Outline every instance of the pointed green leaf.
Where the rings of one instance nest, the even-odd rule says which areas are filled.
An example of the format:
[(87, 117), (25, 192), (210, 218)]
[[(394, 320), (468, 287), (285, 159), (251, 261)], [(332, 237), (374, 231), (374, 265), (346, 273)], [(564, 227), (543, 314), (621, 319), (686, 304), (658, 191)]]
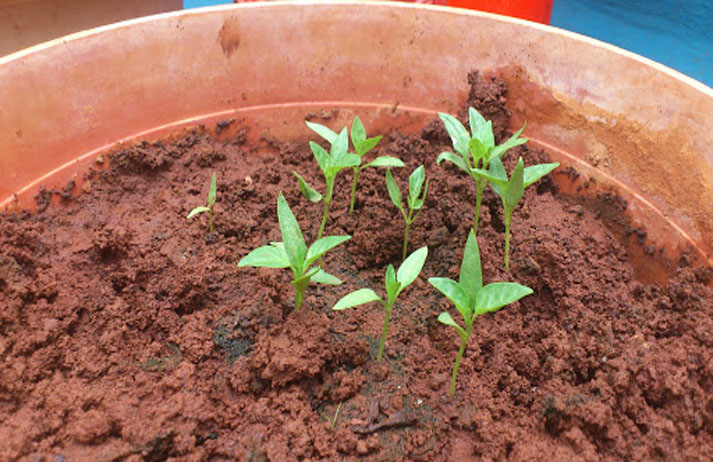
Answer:
[(523, 179), (524, 187), (526, 188), (543, 177), (548, 174), (555, 169), (561, 164), (557, 163), (547, 163), (545, 164), (541, 164), (528, 167), (524, 168), (524, 174)]
[(517, 146), (527, 143), (530, 140), (526, 138), (520, 138), (520, 136), (524, 131), (526, 124), (524, 124), (523, 127), (514, 134), (505, 142), (497, 146), (491, 151), (490, 155), (490, 159), (497, 157), (499, 158), (509, 150)]
[(338, 157), (332, 157), (330, 166), (327, 170), (327, 174), (330, 175), (336, 176), (336, 174), (344, 168), (357, 167), (361, 164), (361, 159), (358, 155), (350, 153), (346, 153)]
[(321, 201), (323, 197), (320, 193), (313, 189), (297, 172), (293, 171), (293, 174), (297, 177), (298, 181), (299, 188), (304, 197), (308, 199), (310, 202), (317, 203)]
[(488, 168), (488, 170), (494, 178), (504, 179), (506, 184), (502, 185), (499, 183), (490, 182), (491, 187), (494, 191), (501, 199), (504, 204), (508, 177), (502, 162), (498, 157), (492, 158)]
[(318, 123), (311, 122), (309, 121), (305, 121), (307, 126), (328, 142), (332, 144), (337, 137), (337, 133), (333, 131), (325, 126)]
[(443, 113), (438, 113), (439, 116), (443, 122), (447, 131), (451, 138), (454, 149), (463, 156), (468, 156), (468, 142), (471, 140), (471, 136), (459, 120), (449, 114)]
[(319, 270), (311, 277), (311, 281), (317, 283), (328, 285), (338, 285), (342, 284), (342, 281), (334, 275), (330, 274), (325, 271), (321, 269), (317, 268)]
[(357, 145), (362, 142), (366, 140), (366, 132), (364, 127), (359, 117), (356, 115), (352, 125), (351, 132), (351, 136), (352, 142), (355, 147), (358, 153)]
[(425, 246), (415, 251), (404, 260), (399, 268), (395, 279), (402, 284), (400, 290), (404, 289), (414, 282), (420, 273), (425, 263), (429, 249)]
[(355, 145), (355, 149), (357, 153), (360, 157), (364, 155), (373, 149), (379, 142), (382, 138), (381, 134), (380, 136), (369, 138), (356, 144)]
[(469, 111), (469, 124), (471, 132), (471, 138), (476, 138), (481, 139), (478, 135), (482, 129), (487, 123), (486, 119), (474, 108), (470, 106)]
[(344, 296), (332, 307), (332, 310), (342, 310), (377, 301), (384, 302), (372, 289), (366, 288), (362, 288)]
[(503, 179), (494, 175), (490, 170), (485, 170), (478, 168), (472, 168), (471, 172), (477, 175), (485, 178), (492, 184), (494, 184), (503, 188), (507, 187), (508, 182), (507, 178)]
[(298, 223), (281, 191), (278, 196), (278, 219), (284, 245), (284, 248), (290, 263), (295, 269), (302, 269), (306, 253), (306, 246), (305, 241)]
[(487, 159), (488, 155), (489, 149), (484, 143), (477, 139), (475, 137), (469, 141), (468, 147), (473, 159), (473, 165), (480, 165), (480, 159)]
[[(340, 158), (348, 153), (348, 148), (349, 140), (347, 130), (345, 126), (337, 136), (331, 146), (330, 154), (335, 164)], [(359, 164), (361, 159), (359, 157)]]
[(460, 269), (459, 283), (471, 299), (475, 299), (474, 298), (482, 286), (482, 275), (480, 255), (476, 236), (471, 228), (468, 236)]
[(385, 286), (388, 298), (391, 299), (398, 289), (400, 285), (396, 279), (396, 273), (394, 268), (392, 264), (389, 264), (385, 273)]
[(520, 157), (512, 174), (507, 188), (505, 201), (508, 207), (512, 210), (522, 198), (524, 193), (524, 185), (523, 181), (524, 171), (524, 165), (521, 157)]
[(312, 151), (323, 173), (326, 175), (327, 170), (331, 164), (331, 159), (327, 151), (318, 144), (310, 140), (309, 144)]
[(409, 178), (409, 194), (412, 203), (420, 194), (425, 179), (425, 167), (422, 165), (415, 169), (412, 173)]
[(453, 320), (450, 314), (446, 312), (439, 313), (437, 320), (441, 323), (455, 328), (457, 332), (459, 337), (463, 342), (467, 342), (467, 335), (466, 331)]
[(454, 153), (450, 152), (442, 152), (437, 159), (437, 165), (439, 165), (444, 159), (452, 163), (459, 168), (469, 174), (470, 174), (469, 169), (466, 163), (462, 157)]
[(305, 260), (305, 266), (309, 266), (328, 251), (346, 241), (352, 238), (346, 234), (345, 236), (330, 236), (322, 238), (314, 242), (308, 249)]
[(209, 191), (208, 196), (208, 206), (209, 208), (213, 206), (216, 200), (217, 194), (217, 179), (215, 171), (212, 175)]
[(188, 215), (187, 214), (187, 219), (190, 219), (197, 215), (201, 213), (208, 212), (210, 211), (210, 208), (203, 206), (198, 206), (190, 211)]
[(390, 198), (392, 202), (397, 208), (399, 210), (403, 212), (402, 196), (398, 185), (393, 177), (391, 171), (387, 167), (386, 176), (386, 184), (388, 193)]
[(475, 304), (477, 316), (483, 313), (496, 311), (505, 306), (533, 293), (532, 289), (516, 283), (508, 282), (496, 282), (484, 286), (478, 293)]
[(495, 146), (495, 142), (492, 127), (492, 122), (487, 120), (487, 123), (480, 126), (478, 132), (476, 136), (483, 144), (486, 148), (488, 152)]
[(370, 162), (360, 168), (375, 167), (404, 167), (405, 165), (401, 160), (395, 157), (391, 156), (381, 156), (376, 158)]
[(286, 268), (290, 266), (290, 263), (283, 249), (271, 245), (256, 248), (240, 260), (237, 266), (239, 267), (250, 266), (257, 267), (280, 268)]
[(429, 278), (428, 282), (454, 303), (456, 308), (468, 323), (472, 315), (470, 305), (470, 298), (461, 285), (457, 282), (448, 278)]

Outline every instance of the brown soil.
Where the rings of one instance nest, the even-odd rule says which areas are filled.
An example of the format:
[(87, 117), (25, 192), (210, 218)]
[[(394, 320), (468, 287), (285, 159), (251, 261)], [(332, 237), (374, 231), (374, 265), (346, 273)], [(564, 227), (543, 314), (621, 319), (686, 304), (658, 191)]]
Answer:
[[(711, 271), (691, 268), (683, 255), (675, 276), (666, 286), (637, 282), (624, 244), (592, 208), (561, 195), (551, 177), (530, 188), (513, 218), (513, 275), (502, 270), (503, 225), (498, 198), (487, 192), (479, 237), (486, 281), (515, 280), (532, 287), (536, 293), (494, 314), (478, 318), (460, 369), (456, 398), (447, 397), (449, 377), (459, 343), (454, 331), (436, 322), (437, 313), (452, 306), (425, 282), (431, 275), (456, 277), (472, 215), (474, 189), (469, 179), (451, 166), (435, 166), (436, 155), (449, 143), (436, 120), (418, 137), (387, 133), (377, 152), (401, 156), (409, 167), (395, 173), (402, 186), (415, 166), (424, 163), (431, 181), (426, 209), (412, 228), (411, 249), (429, 245), (429, 257), (420, 279), (401, 296), (392, 315), (383, 366), (374, 362), (384, 312), (376, 303), (336, 314), (329, 309), (343, 294), (365, 285), (381, 291), (384, 266), (399, 263), (403, 225), (386, 195), (382, 170), (363, 171), (354, 219), (346, 214), (351, 174), (340, 173), (327, 234), (351, 234), (353, 239), (328, 255), (324, 265), (347, 283), (340, 287), (310, 286), (303, 310), (294, 313), (288, 270), (237, 268), (236, 262), (254, 248), (280, 238), (276, 221), (276, 196), (283, 190), (310, 241), (315, 236), (322, 209), (300, 197), (291, 170), (297, 170), (313, 185), (323, 184), (307, 145), (284, 143), (260, 148), (245, 146), (243, 135), (220, 140), (198, 129), (172, 142), (140, 144), (115, 152), (108, 168), (94, 172), (86, 194), (48, 208), (48, 192), (40, 197), (43, 212), (1, 216), (0, 234), (0, 461), (315, 461), (319, 460), (420, 461), (713, 461), (713, 294), (707, 287)], [(506, 124), (505, 85), (473, 76), (470, 102), (494, 120), (500, 137)], [(206, 234), (206, 217), (186, 221), (187, 211), (203, 203), (212, 171), (219, 172), (215, 233)], [(521, 154), (528, 165), (548, 158), (543, 152), (521, 148), (507, 156), (511, 164)]]

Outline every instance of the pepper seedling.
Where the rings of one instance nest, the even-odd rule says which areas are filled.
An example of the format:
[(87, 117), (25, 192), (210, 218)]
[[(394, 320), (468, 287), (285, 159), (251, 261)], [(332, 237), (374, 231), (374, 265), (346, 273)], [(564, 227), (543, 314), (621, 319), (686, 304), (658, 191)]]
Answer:
[[(353, 177), (349, 210), (349, 215), (353, 215), (358, 178), (360, 171), (369, 167), (403, 167), (406, 165), (399, 159), (392, 156), (380, 156), (369, 162), (367, 164), (361, 165), (364, 156), (376, 146), (382, 137), (381, 135), (367, 139), (365, 128), (357, 115), (353, 122), (351, 130), (351, 138), (356, 154), (360, 159), (359, 165), (353, 167)], [(306, 125), (314, 131), (332, 145), (338, 135), (329, 128), (317, 123), (306, 121)]]
[(524, 189), (531, 185), (558, 167), (560, 163), (548, 163), (525, 167), (522, 158), (520, 157), (509, 180), (503, 164), (499, 158), (494, 158), (490, 163), (488, 170), (478, 169), (473, 169), (480, 176), (487, 179), (495, 192), (500, 198), (504, 208), (505, 230), (505, 243), (504, 258), (505, 270), (509, 272), (510, 234), (511, 217), (515, 207), (524, 195)]
[(451, 138), (453, 146), (457, 154), (452, 152), (442, 152), (437, 159), (438, 166), (444, 160), (449, 161), (472, 177), (476, 185), (476, 200), (473, 224), (473, 231), (477, 234), (483, 193), (488, 181), (475, 169), (488, 169), (490, 163), (493, 159), (502, 157), (507, 151), (519, 145), (526, 143), (529, 139), (519, 137), (525, 129), (525, 125), (502, 144), (496, 146), (491, 121), (486, 121), (472, 106), (469, 110), (469, 116), (470, 134), (459, 120), (449, 114), (439, 113), (439, 116)]
[(187, 219), (190, 219), (199, 214), (203, 213), (207, 213), (209, 218), (209, 233), (213, 232), (213, 207), (215, 203), (217, 195), (217, 182), (216, 173), (214, 172), (212, 176), (208, 194), (207, 206), (199, 206), (190, 211), (188, 215), (187, 214)]
[(293, 275), (293, 279), (291, 283), (295, 291), (295, 310), (300, 309), (304, 302), (304, 292), (310, 282), (332, 285), (338, 285), (342, 283), (338, 278), (322, 270), (320, 266), (310, 267), (328, 251), (351, 238), (351, 236), (330, 236), (316, 240), (311, 246), (307, 248), (302, 232), (296, 219), (282, 193), (280, 193), (277, 202), (277, 209), (279, 225), (283, 240), (282, 242), (273, 242), (269, 245), (263, 246), (253, 250), (238, 263), (238, 267), (248, 266), (274, 268), (291, 268)]
[(385, 317), (380, 344), (377, 356), (377, 363), (380, 363), (383, 354), (390, 316), (397, 298), (403, 290), (413, 283), (420, 273), (426, 259), (428, 252), (427, 247), (422, 247), (414, 252), (407, 258), (403, 262), (396, 273), (393, 264), (388, 265), (385, 275), (385, 281), (386, 301), (378, 296), (372, 289), (364, 288), (355, 291), (344, 296), (331, 308), (336, 311), (342, 310), (377, 301), (381, 303), (385, 310)]
[(450, 395), (454, 396), (457, 373), (475, 318), (485, 313), (493, 312), (534, 292), (530, 288), (516, 283), (508, 282), (494, 282), (483, 287), (480, 254), (475, 233), (471, 230), (467, 240), (460, 269), (459, 282), (446, 278), (429, 278), (428, 282), (441, 292), (452, 302), (463, 317), (465, 322), (465, 328), (456, 323), (448, 312), (442, 312), (438, 317), (438, 321), (448, 326), (455, 328), (461, 341), (459, 351), (454, 365), (450, 387)]
[(428, 187), (428, 180), (425, 180), (425, 167), (422, 165), (413, 171), (409, 178), (409, 194), (407, 200), (408, 213), (404, 210), (401, 191), (392, 174), (389, 168), (387, 169), (386, 176), (386, 184), (388, 193), (392, 202), (401, 213), (405, 221), (404, 239), (402, 253), (402, 261), (406, 258), (410, 225), (415, 221), (422, 210), (427, 195)]

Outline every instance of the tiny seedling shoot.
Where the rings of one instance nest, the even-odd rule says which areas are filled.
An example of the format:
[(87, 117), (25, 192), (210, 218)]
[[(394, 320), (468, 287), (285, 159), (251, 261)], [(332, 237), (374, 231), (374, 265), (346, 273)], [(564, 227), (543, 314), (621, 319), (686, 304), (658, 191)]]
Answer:
[(448, 278), (428, 278), (429, 283), (441, 292), (453, 303), (464, 319), (465, 329), (456, 323), (448, 312), (442, 312), (438, 317), (438, 321), (444, 324), (455, 328), (461, 341), (459, 351), (454, 365), (450, 387), (450, 395), (454, 396), (457, 373), (475, 318), (482, 314), (496, 311), (505, 306), (516, 301), (533, 292), (530, 288), (511, 282), (497, 282), (482, 286), (482, 277), (480, 255), (476, 237), (472, 229), (468, 237), (461, 265), (459, 278), (458, 282)]
[(273, 242), (269, 245), (263, 246), (253, 250), (238, 263), (238, 267), (246, 266), (276, 268), (291, 268), (293, 275), (293, 279), (291, 283), (295, 290), (295, 310), (300, 309), (304, 302), (304, 291), (311, 281), (323, 284), (338, 285), (342, 283), (338, 278), (324, 271), (319, 266), (309, 267), (328, 251), (351, 238), (351, 236), (330, 236), (316, 240), (311, 246), (307, 248), (302, 232), (296, 219), (282, 193), (280, 193), (277, 202), (278, 219), (283, 242)]
[(414, 282), (420, 273), (426, 259), (428, 251), (427, 247), (422, 247), (414, 252), (407, 258), (403, 261), (397, 273), (391, 263), (387, 268), (385, 275), (385, 282), (386, 300), (382, 299), (371, 289), (367, 288), (363, 288), (350, 293), (343, 297), (333, 306), (333, 310), (342, 310), (368, 303), (380, 301), (385, 310), (385, 317), (380, 344), (377, 356), (377, 362), (380, 363), (383, 354), (390, 316), (396, 300), (400, 293), (407, 287)]
[(510, 234), (511, 217), (514, 209), (524, 195), (524, 189), (537, 181), (559, 166), (559, 163), (549, 163), (536, 165), (525, 168), (522, 158), (520, 157), (509, 180), (503, 164), (499, 158), (494, 158), (490, 163), (488, 170), (473, 169), (480, 176), (487, 179), (495, 192), (501, 199), (504, 209), (505, 231), (505, 243), (504, 258), (505, 270), (509, 272)]
[[(353, 122), (351, 130), (351, 139), (357, 156), (360, 158), (359, 165), (353, 167), (353, 177), (349, 210), (349, 215), (353, 215), (359, 172), (367, 167), (405, 167), (404, 163), (398, 158), (391, 156), (379, 156), (367, 164), (361, 165), (364, 155), (371, 151), (378, 143), (381, 140), (382, 136), (367, 138), (365, 128), (357, 115)], [(330, 129), (320, 124), (306, 121), (309, 128), (310, 128), (332, 145), (339, 135)]]
[(512, 148), (526, 143), (529, 139), (519, 137), (525, 129), (525, 125), (512, 136), (502, 144), (496, 146), (491, 121), (486, 121), (472, 106), (469, 110), (469, 116), (470, 134), (459, 120), (449, 114), (439, 113), (439, 116), (451, 138), (454, 149), (458, 153), (444, 152), (437, 157), (437, 165), (444, 160), (449, 161), (472, 177), (476, 185), (476, 200), (473, 225), (473, 230), (477, 234), (479, 222), (479, 218), (483, 192), (487, 184), (487, 179), (481, 176), (475, 169), (482, 169), (487, 170), (491, 161), (495, 158), (499, 158)]
[(386, 176), (386, 184), (388, 193), (392, 202), (401, 213), (405, 221), (405, 227), (402, 254), (402, 261), (406, 258), (410, 225), (415, 221), (423, 208), (427, 194), (428, 188), (428, 180), (425, 180), (425, 167), (422, 165), (413, 171), (409, 178), (409, 194), (407, 200), (408, 214), (404, 209), (402, 201), (402, 195), (399, 187), (389, 169), (387, 169)]
[(212, 175), (209, 191), (208, 193), (207, 206), (199, 206), (190, 211), (188, 215), (187, 214), (187, 219), (190, 219), (199, 214), (204, 213), (208, 213), (209, 223), (209, 233), (213, 232), (213, 207), (216, 200), (217, 192), (217, 182), (216, 175), (215, 171)]

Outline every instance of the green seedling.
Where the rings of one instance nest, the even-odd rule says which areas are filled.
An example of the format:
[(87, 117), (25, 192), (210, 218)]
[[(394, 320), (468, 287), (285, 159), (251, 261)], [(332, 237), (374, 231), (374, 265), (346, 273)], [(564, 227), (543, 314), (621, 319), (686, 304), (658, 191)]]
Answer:
[[(357, 115), (353, 122), (351, 130), (351, 139), (357, 156), (360, 158), (359, 165), (353, 167), (353, 177), (349, 210), (349, 215), (353, 215), (358, 178), (360, 171), (369, 167), (405, 167), (404, 163), (398, 158), (390, 156), (379, 156), (367, 164), (361, 165), (364, 155), (371, 151), (378, 143), (381, 140), (382, 136), (367, 138), (365, 128)], [(338, 135), (330, 129), (320, 124), (306, 121), (306, 125), (331, 144), (333, 144)]]
[(492, 188), (501, 199), (504, 208), (505, 230), (505, 246), (504, 257), (505, 269), (509, 272), (510, 233), (511, 217), (515, 207), (524, 195), (524, 189), (537, 181), (558, 167), (560, 163), (549, 163), (536, 165), (525, 168), (521, 156), (509, 180), (503, 164), (499, 158), (493, 158), (487, 171), (482, 169), (472, 169), (479, 175), (488, 180)]
[(304, 292), (310, 282), (333, 285), (338, 285), (342, 283), (338, 278), (324, 271), (318, 266), (311, 267), (313, 263), (319, 259), (328, 251), (351, 238), (351, 236), (330, 236), (316, 240), (311, 246), (307, 248), (302, 232), (296, 219), (282, 193), (280, 193), (277, 202), (278, 219), (283, 241), (260, 247), (252, 251), (238, 263), (238, 267), (246, 266), (276, 268), (291, 268), (293, 275), (293, 279), (291, 283), (295, 291), (295, 310), (300, 309), (304, 302)]
[(506, 282), (497, 282), (482, 286), (482, 279), (480, 255), (475, 233), (471, 230), (467, 240), (461, 265), (459, 278), (458, 282), (448, 278), (428, 278), (429, 283), (441, 292), (452, 302), (463, 317), (465, 322), (465, 329), (456, 323), (448, 312), (442, 312), (438, 317), (438, 321), (444, 324), (455, 328), (461, 341), (459, 350), (452, 373), (450, 388), (450, 395), (454, 396), (457, 373), (475, 318), (485, 313), (493, 312), (532, 293), (531, 289), (516, 283)]
[(207, 213), (209, 218), (209, 232), (213, 232), (213, 207), (215, 203), (217, 194), (217, 184), (216, 173), (213, 173), (208, 194), (207, 206), (199, 206), (190, 211), (188, 215), (187, 214), (187, 219), (190, 219), (199, 214), (203, 213)]
[(380, 363), (383, 354), (389, 321), (393, 307), (397, 298), (403, 290), (413, 283), (420, 273), (426, 259), (428, 251), (427, 247), (422, 247), (414, 252), (407, 258), (403, 261), (397, 273), (391, 263), (387, 268), (385, 275), (385, 281), (386, 301), (378, 296), (372, 289), (364, 288), (355, 291), (343, 297), (333, 306), (333, 310), (342, 310), (377, 301), (381, 303), (385, 310), (385, 317), (380, 344), (377, 356), (377, 362)]
[(405, 227), (402, 254), (402, 261), (406, 258), (410, 225), (415, 221), (423, 208), (427, 194), (428, 188), (428, 180), (425, 180), (425, 167), (422, 165), (415, 169), (409, 177), (409, 194), (407, 200), (408, 214), (403, 207), (402, 195), (399, 187), (389, 169), (387, 169), (386, 176), (386, 184), (389, 196), (392, 202), (401, 213), (405, 221)]
[(452, 152), (442, 152), (437, 159), (437, 165), (446, 160), (452, 163), (472, 177), (476, 185), (476, 200), (473, 225), (473, 229), (477, 236), (479, 222), (479, 218), (483, 192), (487, 184), (487, 180), (474, 168), (487, 170), (491, 161), (502, 156), (510, 149), (527, 142), (528, 138), (519, 138), (525, 129), (525, 125), (512, 136), (502, 144), (496, 146), (491, 121), (486, 121), (472, 106), (469, 110), (469, 116), (470, 134), (466, 129), (455, 117), (444, 113), (438, 114), (451, 138), (453, 146), (457, 154)]

